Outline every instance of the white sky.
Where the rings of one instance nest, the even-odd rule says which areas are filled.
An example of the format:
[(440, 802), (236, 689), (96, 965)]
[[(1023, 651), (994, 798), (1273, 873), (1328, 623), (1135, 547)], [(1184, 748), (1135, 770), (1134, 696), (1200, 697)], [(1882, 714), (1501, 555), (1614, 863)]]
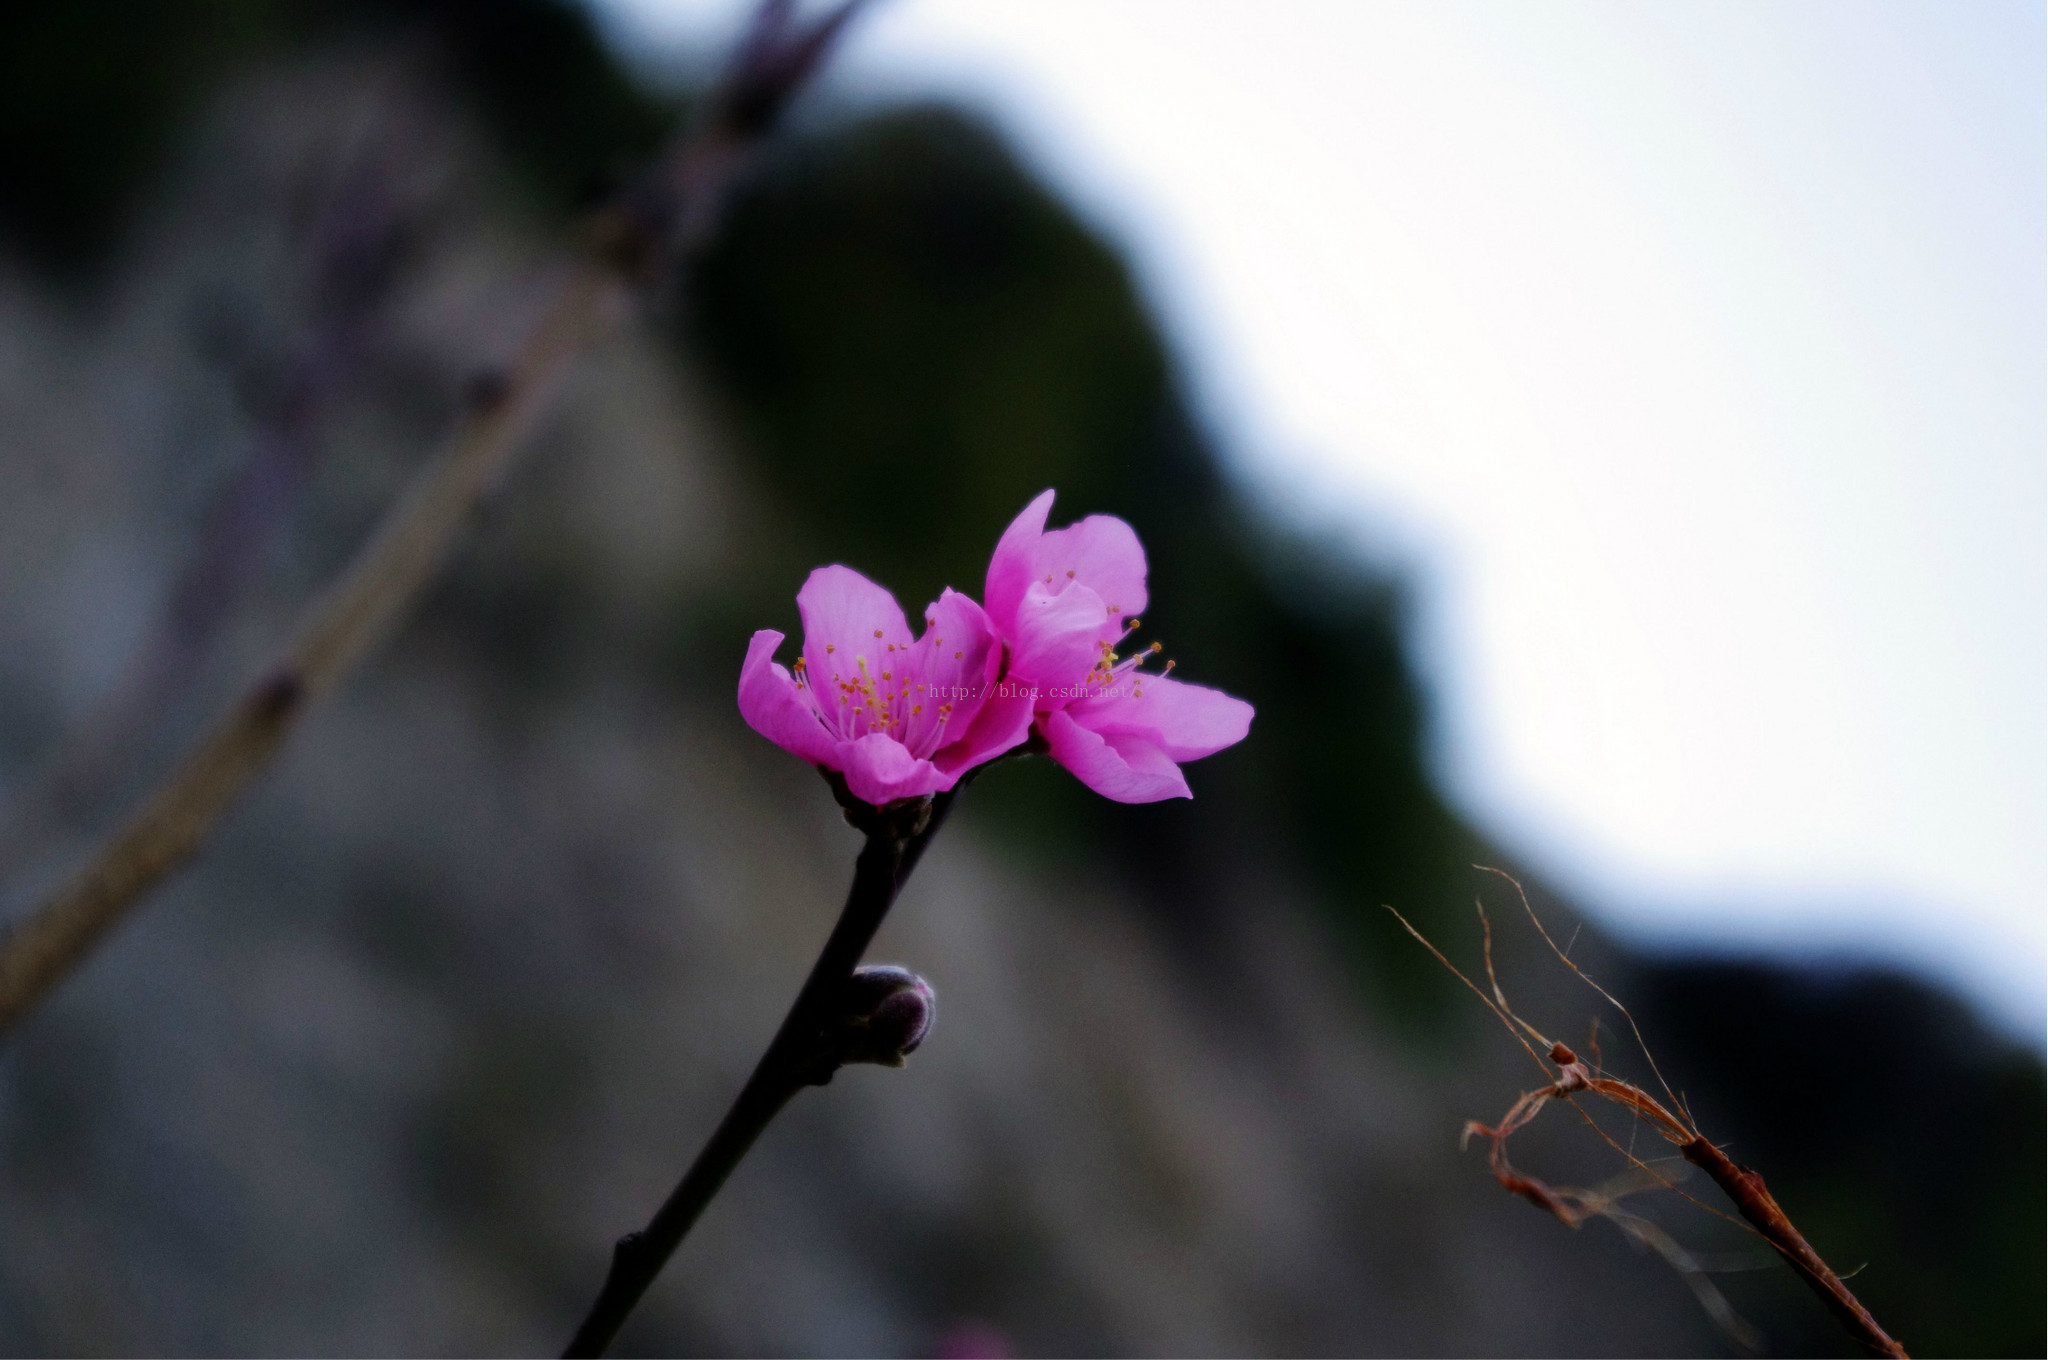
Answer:
[[(1439, 769), (1458, 803), (1511, 848), (1639, 939), (1848, 951), (1902, 961), (1961, 985), (2015, 1031), (2042, 1043), (2048, 962), (2048, 319), (2044, 28), (2041, 5), (1820, 0), (1698, 3), (1203, 3), (1199, 0), (882, 0), (840, 53), (839, 86), (860, 96), (945, 95), (987, 112), (1089, 219), (1130, 252), (1212, 425), (1244, 478), (1283, 510), (1406, 566), (1423, 585), (1422, 652), (1440, 702)], [(746, 8), (732, 0), (600, 0), (617, 36), (647, 53), (719, 42)]]

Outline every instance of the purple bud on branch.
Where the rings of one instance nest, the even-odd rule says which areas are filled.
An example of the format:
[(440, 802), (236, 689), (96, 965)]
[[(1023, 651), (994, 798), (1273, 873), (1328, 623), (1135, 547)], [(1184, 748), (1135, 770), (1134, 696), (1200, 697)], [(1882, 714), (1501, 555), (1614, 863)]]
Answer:
[(841, 1063), (866, 1062), (895, 1067), (903, 1067), (905, 1057), (919, 1046), (929, 1034), (936, 1015), (935, 991), (924, 979), (906, 969), (891, 965), (868, 965), (856, 970), (846, 985), (840, 1030), (841, 1047), (838, 1056)]

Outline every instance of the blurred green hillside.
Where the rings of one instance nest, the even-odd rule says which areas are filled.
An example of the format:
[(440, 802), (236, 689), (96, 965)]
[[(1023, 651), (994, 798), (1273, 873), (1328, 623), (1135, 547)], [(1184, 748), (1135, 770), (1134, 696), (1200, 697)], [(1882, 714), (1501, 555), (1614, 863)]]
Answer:
[[(1231, 964), (1215, 921), (1248, 905), (1234, 888), (1249, 862), (1314, 896), (1381, 1025), (1402, 1035), (1419, 1081), (1456, 1058), (1475, 1004), (1380, 911), (1391, 902), (1429, 933), (1468, 949), (1474, 862), (1500, 859), (1446, 804), (1427, 776), (1428, 703), (1405, 647), (1403, 587), (1269, 522), (1229, 480), (1182, 387), (1184, 378), (1119, 255), (1023, 169), (995, 131), (959, 110), (911, 105), (802, 121), (745, 185), (717, 244), (695, 267), (667, 321), (745, 441), (746, 469), (776, 513), (756, 524), (724, 594), (677, 607), (660, 655), (675, 684), (713, 695), (727, 691), (750, 628), (795, 629), (793, 591), (811, 565), (841, 560), (888, 584), (913, 609), (948, 584), (975, 594), (996, 534), (1037, 490), (1059, 488), (1055, 522), (1104, 511), (1130, 520), (1150, 553), (1154, 604), (1144, 621), (1189, 679), (1249, 697), (1259, 711), (1249, 742), (1189, 769), (1193, 804), (1134, 808), (1104, 804), (1044, 761), (978, 784), (962, 816), (1019, 860), (1082, 862), (1144, 903), (1199, 976), (1227, 986)], [(1709, 1127), (1726, 1131), (1835, 1262), (1872, 1262), (1856, 1287), (1918, 1354), (2042, 1354), (2044, 1332), (2044, 1084), (2041, 1063), (1994, 1040), (1961, 1006), (1912, 980), (1862, 974), (1845, 979), (1760, 962), (1635, 959), (1614, 950), (1614, 968)], [(86, 307), (136, 208), (174, 160), (187, 118), (234, 71), (320, 43), (409, 43), (444, 70), (497, 140), (528, 214), (559, 224), (651, 146), (688, 98), (644, 91), (627, 78), (577, 11), (543, 0), (83, 0), (15, 9), (0, 47), (0, 240)], [(433, 606), (525, 668), (576, 644), (580, 608), (543, 562), (495, 582), (489, 607), (457, 581)], [(1778, 1341), (1821, 1354), (1845, 1344), (1816, 1306), (1779, 1272), (1726, 1286)]]

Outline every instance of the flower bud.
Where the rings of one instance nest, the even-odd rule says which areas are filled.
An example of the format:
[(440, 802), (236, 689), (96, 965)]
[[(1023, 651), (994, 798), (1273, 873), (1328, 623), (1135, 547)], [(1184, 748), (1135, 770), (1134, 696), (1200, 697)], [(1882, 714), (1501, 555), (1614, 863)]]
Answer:
[(841, 1062), (869, 1062), (892, 1067), (903, 1067), (905, 1056), (916, 1049), (929, 1034), (935, 1017), (936, 997), (928, 982), (906, 969), (891, 965), (869, 965), (857, 969), (847, 983), (841, 1025)]

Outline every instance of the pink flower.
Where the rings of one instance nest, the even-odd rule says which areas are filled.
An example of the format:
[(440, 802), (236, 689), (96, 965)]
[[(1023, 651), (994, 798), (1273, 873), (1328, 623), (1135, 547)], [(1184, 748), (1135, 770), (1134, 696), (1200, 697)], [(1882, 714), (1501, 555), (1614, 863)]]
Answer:
[(852, 795), (876, 805), (951, 789), (966, 771), (1025, 741), (1032, 715), (1030, 691), (995, 692), (1003, 648), (983, 609), (971, 599), (949, 589), (926, 611), (924, 636), (914, 639), (892, 594), (848, 568), (834, 565), (814, 570), (797, 596), (805, 637), (794, 675), (772, 659), (785, 635), (770, 629), (754, 633), (737, 688), (740, 711), (753, 729), (815, 765), (842, 773)]
[(1117, 801), (1136, 803), (1191, 795), (1178, 764), (1208, 755), (1244, 739), (1253, 715), (1252, 705), (1224, 693), (1137, 670), (1158, 645), (1122, 660), (1116, 650), (1146, 604), (1146, 558), (1133, 529), (1121, 519), (1098, 515), (1049, 533), (1043, 528), (1055, 494), (1050, 489), (1036, 498), (1005, 531), (990, 563), (985, 590), (986, 612), (1010, 650), (1005, 690), (1024, 686), (1035, 691), (1036, 726), (1054, 758), (1094, 790)]

